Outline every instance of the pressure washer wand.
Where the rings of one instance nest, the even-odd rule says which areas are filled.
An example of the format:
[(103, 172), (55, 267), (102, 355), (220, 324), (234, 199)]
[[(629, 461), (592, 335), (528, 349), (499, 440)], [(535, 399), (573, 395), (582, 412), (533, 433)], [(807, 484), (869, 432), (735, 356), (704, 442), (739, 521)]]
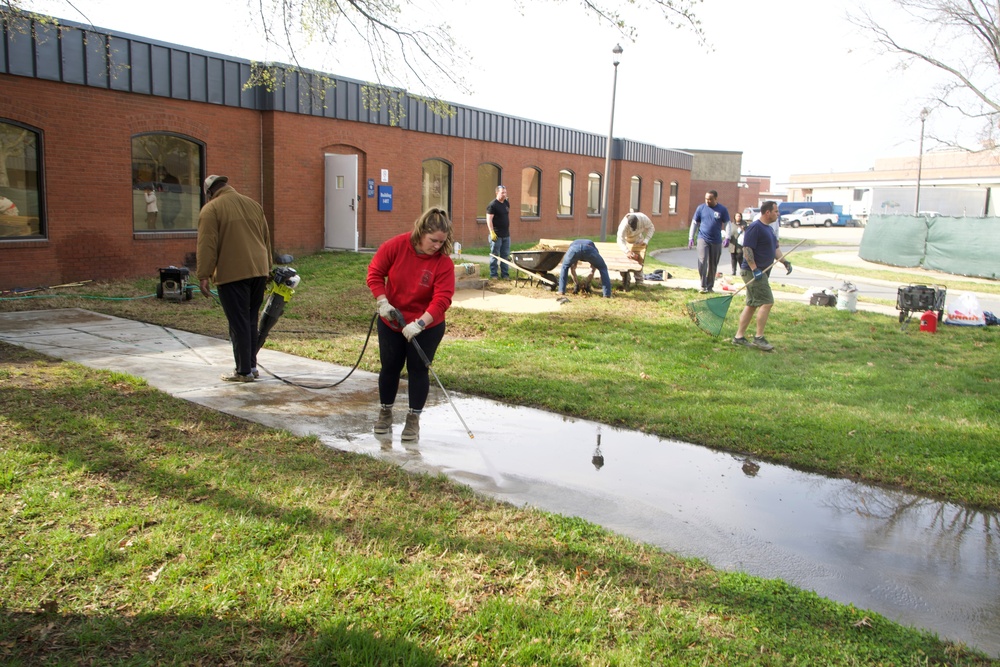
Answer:
[[(410, 341), (413, 345), (424, 363), (437, 382), (440, 388), (469, 435), (470, 439), (474, 439), (474, 435), (462, 417), (457, 408), (432, 367), (431, 363), (414, 336)], [(405, 327), (405, 320), (402, 314), (398, 309), (394, 309), (392, 315), (393, 320), (401, 327)]]

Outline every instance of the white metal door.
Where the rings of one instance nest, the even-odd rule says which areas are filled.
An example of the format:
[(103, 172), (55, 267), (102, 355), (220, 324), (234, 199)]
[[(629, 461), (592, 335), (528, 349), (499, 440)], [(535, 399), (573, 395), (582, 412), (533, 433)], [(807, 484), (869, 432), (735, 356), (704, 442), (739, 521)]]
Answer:
[(358, 155), (325, 154), (325, 247), (358, 251), (359, 237), (357, 220), (359, 203), (358, 198)]

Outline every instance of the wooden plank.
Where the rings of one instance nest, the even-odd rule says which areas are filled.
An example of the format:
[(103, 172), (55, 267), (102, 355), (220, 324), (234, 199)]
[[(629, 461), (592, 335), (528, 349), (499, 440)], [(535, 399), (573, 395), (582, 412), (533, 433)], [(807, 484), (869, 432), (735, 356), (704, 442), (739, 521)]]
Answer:
[[(595, 242), (595, 246), (607, 265), (609, 271), (623, 272), (632, 271), (642, 271), (644, 264), (645, 246), (636, 246), (636, 250), (640, 251), (642, 261), (631, 260), (622, 255), (621, 250), (616, 243), (608, 242)], [(539, 239), (539, 245), (556, 250), (566, 250), (573, 241), (561, 239)], [(579, 261), (577, 270), (591, 270), (591, 265), (585, 261)]]

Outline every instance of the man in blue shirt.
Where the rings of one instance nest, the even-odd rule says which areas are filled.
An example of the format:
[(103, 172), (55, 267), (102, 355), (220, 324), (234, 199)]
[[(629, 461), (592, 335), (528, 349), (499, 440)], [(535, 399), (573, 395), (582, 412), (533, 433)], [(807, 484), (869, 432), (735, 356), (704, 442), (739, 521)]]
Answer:
[(705, 203), (698, 206), (693, 217), (689, 233), (689, 248), (694, 247), (697, 237), (698, 259), (698, 267), (701, 283), (700, 293), (713, 292), (717, 269), (722, 249), (722, 231), (730, 220), (728, 210), (718, 202), (718, 192), (710, 189), (705, 195)]
[[(769, 283), (767, 270), (777, 259), (783, 263), (787, 273), (791, 273), (792, 267), (778, 247), (777, 240), (770, 225), (778, 218), (778, 207), (776, 201), (766, 201), (761, 205), (760, 218), (754, 221), (744, 232), (744, 257), (741, 267), (747, 295), (746, 305), (740, 315), (738, 327), (732, 342), (735, 346), (755, 347), (763, 351), (771, 351), (775, 348), (764, 338), (764, 331), (774, 299)], [(745, 337), (745, 333), (756, 311), (756, 334), (750, 342)]]

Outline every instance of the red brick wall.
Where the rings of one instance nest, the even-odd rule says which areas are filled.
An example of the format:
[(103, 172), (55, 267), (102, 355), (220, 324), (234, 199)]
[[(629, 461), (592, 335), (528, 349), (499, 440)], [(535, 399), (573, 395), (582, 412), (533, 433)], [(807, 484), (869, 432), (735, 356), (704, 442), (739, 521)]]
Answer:
[(210, 173), (226, 173), (239, 190), (257, 199), (260, 195), (259, 116), (256, 112), (147, 96), (109, 92), (81, 86), (10, 76), (0, 75), (0, 118), (20, 122), (40, 130), (43, 138), (42, 175), (44, 179), (47, 240), (29, 242), (0, 239), (0, 289), (57, 284), (79, 280), (98, 280), (141, 275), (157, 276), (157, 268), (183, 264), (186, 253), (195, 251), (195, 232), (147, 235), (133, 235), (131, 140), (133, 134), (154, 131), (178, 133), (205, 143), (207, 168)]
[[(287, 113), (253, 111), (4, 75), (0, 75), (0, 118), (37, 127), (42, 133), (47, 239), (43, 241), (0, 240), (0, 289), (147, 275), (153, 277), (161, 266), (180, 265), (196, 245), (195, 232), (134, 234), (132, 211), (131, 136), (146, 132), (174, 132), (205, 144), (206, 174), (226, 174), (237, 190), (261, 202), (272, 226), (276, 251), (297, 254), (319, 251), (324, 243), (324, 153), (346, 153), (359, 155), (359, 222), (361, 246), (375, 247), (393, 235), (408, 230), (421, 212), (422, 161), (434, 157), (452, 164), (452, 209), (456, 240), (469, 247), (486, 244), (486, 224), (477, 223), (476, 180), (480, 162), (499, 164), (511, 199), (511, 212), (521, 211), (521, 169), (535, 166), (542, 171), (540, 218), (524, 219), (512, 214), (512, 239), (520, 243), (543, 238), (599, 235), (601, 217), (586, 215), (588, 173), (604, 171), (604, 158), (594, 158)], [(614, 164), (607, 234), (612, 237), (628, 208), (630, 177), (637, 174), (643, 180), (640, 211), (651, 212), (653, 179), (663, 180), (663, 214), (652, 218), (659, 229), (683, 227), (691, 212), (683, 209), (690, 189), (690, 171), (627, 162)], [(575, 174), (573, 216), (555, 216), (558, 173), (567, 168)], [(381, 170), (387, 169), (394, 192), (393, 212), (378, 212), (376, 199), (365, 196), (368, 178), (380, 183)], [(669, 182), (680, 182), (677, 215), (668, 214)]]

